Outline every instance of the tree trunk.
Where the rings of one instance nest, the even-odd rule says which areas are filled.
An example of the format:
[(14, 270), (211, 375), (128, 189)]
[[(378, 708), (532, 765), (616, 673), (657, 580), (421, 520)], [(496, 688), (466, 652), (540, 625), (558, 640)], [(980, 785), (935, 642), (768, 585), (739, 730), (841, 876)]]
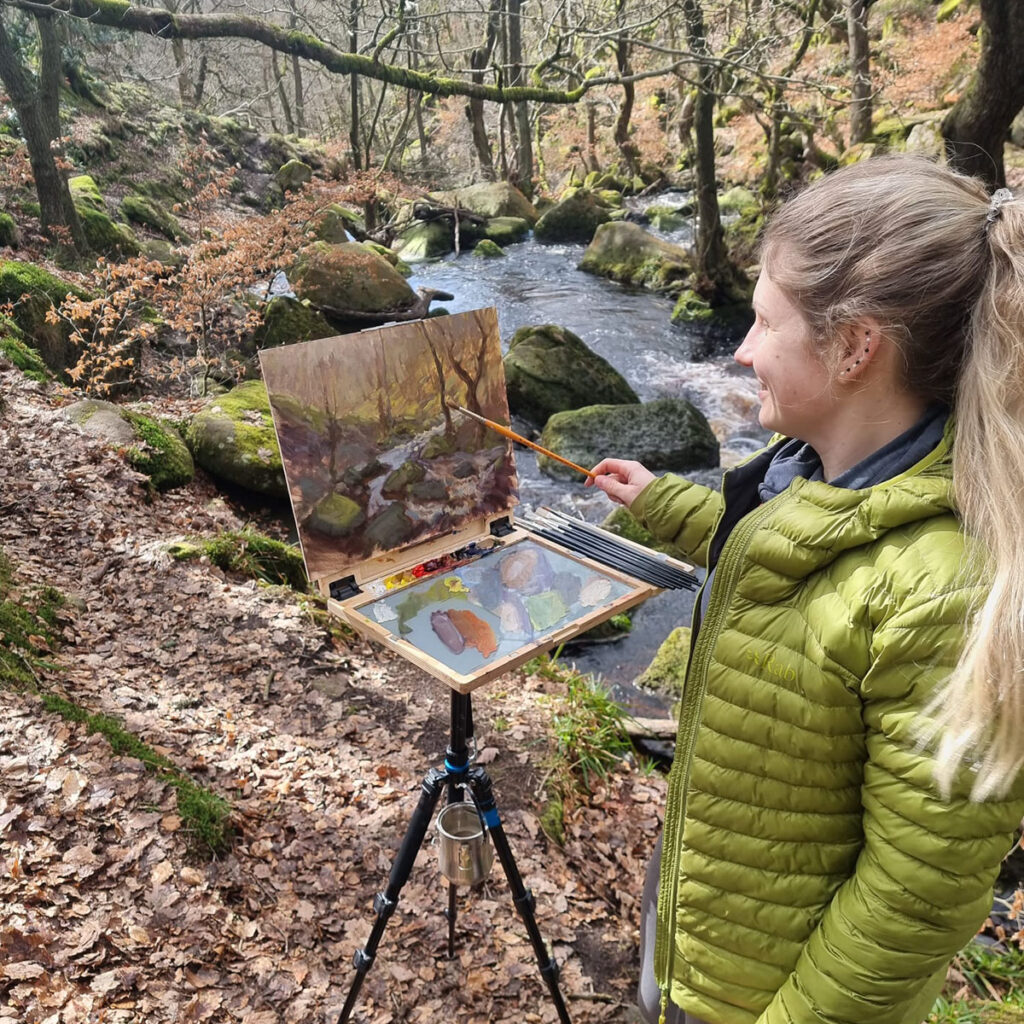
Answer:
[(716, 290), (733, 277), (727, 256), (717, 197), (713, 121), (715, 100), (714, 83), (714, 65), (710, 62), (703, 13), (700, 0), (683, 0), (688, 47), (701, 61), (698, 72), (698, 88), (695, 100), (694, 119), (696, 159), (695, 163), (698, 221), (695, 243), (696, 269), (699, 285), (706, 289)]
[(981, 0), (980, 57), (973, 76), (966, 90), (944, 119), (942, 129), (950, 164), (959, 170), (980, 177), (993, 187), (1005, 186), (1003, 145), (1012, 120), (1024, 105), (1024, 6), (1017, 0)]
[[(300, 60), (298, 56), (293, 54), (292, 59), (294, 110), (296, 129), (299, 134), (304, 134), (306, 129), (304, 86)], [(297, 10), (295, 0), (290, 0), (291, 14), (289, 21), (290, 28), (294, 31), (298, 26)]]
[(272, 70), (278, 97), (285, 120), (286, 134), (295, 134), (296, 127), (284, 83), (284, 73), (279, 65), (277, 52), (272, 54)]
[[(354, 170), (362, 170), (360, 134), (359, 75), (353, 72), (350, 76), (350, 123), (349, 138)], [(350, 0), (349, 11), (350, 22), (349, 27), (349, 50), (352, 54), (357, 52), (358, 40), (358, 30), (357, 26), (359, 10), (359, 0)]]
[[(492, 151), (484, 120), (484, 101), (478, 98), (470, 97), (467, 104), (467, 116), (470, 121), (473, 143), (483, 176), (487, 180), (493, 180), (495, 176)], [(498, 23), (501, 7), (501, 0), (492, 0), (488, 14), (484, 43), (472, 51), (470, 56), (471, 78), (473, 82), (482, 84), (484, 80), (484, 72), (491, 60), (497, 35)]]
[(30, 73), (25, 69), (6, 29), (0, 8), (0, 78), (18, 115), (22, 134), (25, 139), (40, 207), (40, 220), (44, 233), (51, 234), (54, 228), (67, 228), (76, 251), (85, 254), (89, 248), (82, 225), (74, 206), (66, 180), (57, 165), (53, 145), (60, 136), (59, 93), (61, 61), (58, 42), (52, 16), (44, 14), (34, 15), (40, 39), (41, 72), (38, 83), (33, 83)]
[[(529, 198), (533, 195), (532, 176), (533, 172), (532, 134), (528, 101), (520, 100), (512, 103), (515, 129), (515, 158), (512, 183)], [(507, 20), (508, 62), (510, 66), (509, 88), (518, 88), (524, 86), (521, 7), (523, 0), (507, 0)]]
[[(613, 139), (631, 176), (638, 174), (639, 165), (637, 148), (629, 139), (630, 120), (635, 101), (635, 85), (631, 82), (623, 82), (623, 99), (620, 105), (613, 132)], [(629, 43), (627, 35), (623, 30), (616, 40), (615, 50), (618, 74), (622, 78), (630, 77), (633, 72), (629, 56)], [(617, 18), (621, 22), (625, 14), (626, 0), (617, 0)]]
[(867, 141), (872, 133), (872, 87), (870, 69), (870, 56), (868, 32), (868, 12), (869, 0), (848, 0), (847, 15), (850, 62), (852, 81), (852, 96), (850, 112), (850, 145)]

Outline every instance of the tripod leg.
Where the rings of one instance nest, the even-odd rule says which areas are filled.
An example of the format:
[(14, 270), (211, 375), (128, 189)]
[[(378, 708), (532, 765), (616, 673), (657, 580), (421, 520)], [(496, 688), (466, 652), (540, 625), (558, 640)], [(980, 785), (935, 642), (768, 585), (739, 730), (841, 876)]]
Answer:
[(514, 903), (525, 925), (535, 953), (541, 974), (548, 988), (561, 1024), (572, 1024), (558, 985), (559, 973), (557, 963), (547, 949), (538, 928), (534, 914), (535, 901), (532, 894), (524, 885), (505, 835), (494, 801), (490, 779), (482, 768), (474, 768), (469, 773), (469, 783), (478, 808), (486, 823), (498, 857), (502, 865), (512, 893)]
[(457, 888), (454, 883), (448, 882), (448, 906), (445, 913), (448, 922), (448, 960), (454, 959), (455, 932), (457, 915)]
[(388, 921), (397, 906), (400, 891), (410, 875), (417, 854), (422, 844), (434, 810), (447, 777), (445, 773), (431, 769), (424, 778), (420, 798), (391, 869), (386, 890), (375, 896), (373, 906), (377, 917), (366, 945), (355, 953), (353, 962), (356, 974), (337, 1024), (346, 1024), (353, 1009), (366, 974), (372, 965), (376, 950)]

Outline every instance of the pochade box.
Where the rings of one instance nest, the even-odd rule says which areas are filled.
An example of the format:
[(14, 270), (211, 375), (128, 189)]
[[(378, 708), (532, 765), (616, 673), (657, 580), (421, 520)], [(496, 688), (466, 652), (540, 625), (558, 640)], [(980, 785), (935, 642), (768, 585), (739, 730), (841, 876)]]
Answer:
[(512, 442), (454, 407), (459, 407), (504, 425), (509, 418), (496, 312), (486, 308), (265, 350), (260, 355), (307, 575), (327, 600), (328, 609), (366, 637), (379, 642), (464, 694), (656, 593), (659, 587), (516, 524), (517, 478)]

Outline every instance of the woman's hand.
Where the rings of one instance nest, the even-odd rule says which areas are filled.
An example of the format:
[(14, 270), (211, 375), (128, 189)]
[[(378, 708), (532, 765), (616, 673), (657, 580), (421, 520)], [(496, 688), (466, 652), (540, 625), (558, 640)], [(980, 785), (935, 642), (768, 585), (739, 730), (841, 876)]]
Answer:
[(628, 508), (644, 488), (656, 477), (640, 463), (636, 461), (613, 459), (604, 459), (590, 471), (594, 475), (586, 480), (586, 486), (595, 485), (607, 494), (611, 500)]

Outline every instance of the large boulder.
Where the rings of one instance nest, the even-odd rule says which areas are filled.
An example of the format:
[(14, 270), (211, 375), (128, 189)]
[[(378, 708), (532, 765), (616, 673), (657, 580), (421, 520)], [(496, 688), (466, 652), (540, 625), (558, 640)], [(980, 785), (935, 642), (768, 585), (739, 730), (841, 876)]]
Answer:
[(435, 220), (413, 220), (395, 237), (393, 247), (399, 258), (404, 261), (415, 262), (431, 259), (446, 255), (454, 250), (454, 234), (451, 222), (444, 219)]
[(253, 333), (254, 348), (261, 349), (315, 339), (330, 337), (338, 332), (322, 314), (294, 297), (286, 296), (275, 296), (264, 309), (262, 324)]
[(622, 376), (604, 359), (593, 351), (573, 332), (556, 325), (525, 326), (515, 333), (503, 361), (510, 411), (542, 427), (554, 413), (596, 404), (618, 405), (639, 402), (638, 397)]
[(445, 205), (453, 206), (457, 204), (461, 208), (488, 218), (509, 217), (524, 219), (531, 225), (538, 220), (537, 210), (522, 192), (508, 182), (481, 182), (461, 189), (438, 194), (437, 199)]
[(621, 282), (662, 292), (678, 293), (692, 276), (693, 264), (691, 255), (683, 248), (658, 238), (632, 222), (619, 221), (602, 225), (598, 228), (579, 265), (581, 270)]
[(535, 239), (545, 242), (564, 243), (589, 243), (599, 226), (611, 220), (611, 212), (591, 193), (585, 190), (579, 190), (546, 211), (534, 225)]
[(213, 398), (192, 420), (186, 432), (186, 439), (196, 463), (214, 477), (230, 482), (255, 493), (282, 498), (287, 496), (285, 479), (266, 388), (262, 381), (249, 381), (239, 385), (227, 393)]
[(530, 223), (525, 219), (517, 217), (496, 217), (488, 220), (485, 226), (485, 233), (484, 240), (488, 240), (500, 246), (504, 246), (522, 241), (530, 234)]
[(70, 327), (63, 321), (56, 324), (47, 322), (46, 316), (52, 307), (59, 306), (69, 293), (84, 300), (91, 298), (85, 291), (33, 264), (20, 261), (1, 261), (0, 266), (0, 306), (11, 304), (11, 316), (22, 333), (24, 341), (36, 349), (46, 366), (57, 373), (62, 373), (78, 362), (79, 352), (70, 339)]
[(188, 449), (172, 424), (104, 401), (89, 399), (73, 403), (63, 409), (64, 415), (87, 433), (125, 450), (125, 457), (134, 468), (147, 475), (157, 490), (163, 491), (189, 483), (194, 475), (194, 464)]
[(69, 178), (68, 185), (72, 200), (78, 214), (87, 242), (92, 250), (107, 257), (139, 255), (140, 249), (137, 238), (127, 225), (115, 223), (108, 214), (104, 200), (93, 178), (87, 174)]
[(332, 244), (317, 242), (302, 256), (289, 276), (290, 282), (298, 298), (327, 313), (338, 312), (375, 313), (406, 310), (416, 302), (417, 297), (407, 282), (385, 258), (357, 243)]
[[(637, 405), (596, 405), (555, 414), (547, 422), (540, 441), (544, 446), (581, 466), (590, 467), (609, 456), (640, 461), (652, 471), (685, 471), (699, 468), (717, 466), (719, 458), (719, 445), (704, 415), (685, 399), (664, 398)], [(538, 456), (538, 467), (547, 475), (557, 479), (578, 480), (578, 473), (545, 456)]]

